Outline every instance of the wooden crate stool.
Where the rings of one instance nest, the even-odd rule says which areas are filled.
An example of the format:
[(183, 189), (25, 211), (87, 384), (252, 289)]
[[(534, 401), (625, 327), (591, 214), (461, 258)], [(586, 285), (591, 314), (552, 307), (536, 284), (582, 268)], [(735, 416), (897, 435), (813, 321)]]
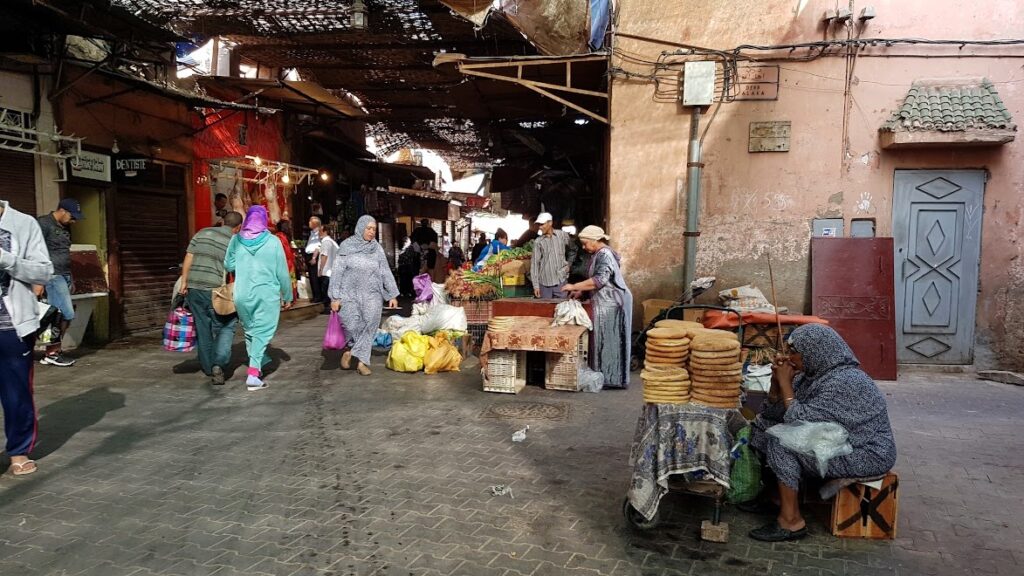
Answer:
[[(868, 479), (840, 479), (829, 482), (835, 486), (841, 486), (834, 499), (831, 517), (831, 531), (834, 536), (847, 538), (892, 539), (896, 537), (898, 506), (898, 476), (890, 472), (875, 481)], [(823, 496), (826, 488), (822, 488)]]

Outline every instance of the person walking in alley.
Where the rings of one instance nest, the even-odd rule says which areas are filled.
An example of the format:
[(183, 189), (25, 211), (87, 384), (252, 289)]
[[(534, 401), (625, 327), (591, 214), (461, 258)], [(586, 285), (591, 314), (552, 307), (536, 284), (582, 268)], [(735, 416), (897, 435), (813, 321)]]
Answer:
[(47, 346), (45, 354), (41, 361), (42, 364), (64, 367), (71, 367), (75, 361), (64, 356), (62, 352), (62, 339), (75, 316), (71, 293), (73, 282), (71, 271), (71, 244), (70, 225), (83, 218), (80, 203), (73, 198), (65, 198), (59, 202), (57, 210), (37, 218), (54, 270), (53, 276), (45, 283), (46, 300), (59, 311), (60, 317), (54, 324), (55, 328), (52, 332), (52, 343)]
[(540, 225), (541, 234), (534, 242), (534, 249), (531, 261), (531, 276), (535, 297), (548, 299), (555, 298), (563, 299), (567, 295), (560, 289), (568, 280), (571, 262), (575, 259), (576, 245), (571, 236), (562, 230), (555, 230), (553, 224), (553, 216), (549, 213), (541, 213), (535, 222)]
[(276, 231), (274, 234), (280, 241), (285, 254), (285, 257), (290, 279), (292, 284), (293, 299), (297, 297), (297, 284), (296, 263), (294, 248), (292, 244), (292, 232), (290, 220), (280, 220), (276, 226)]
[(236, 212), (228, 212), (222, 219), (224, 225), (205, 228), (196, 233), (189, 243), (183, 265), (180, 291), (194, 317), (199, 361), (204, 374), (211, 378), (214, 385), (222, 385), (225, 381), (225, 371), (230, 359), (237, 318), (236, 314), (222, 316), (214, 311), (212, 291), (223, 284), (225, 279), (224, 261), (230, 239), (241, 229), (242, 215)]
[(33, 397), (33, 347), (39, 327), (34, 286), (46, 283), (54, 274), (40, 226), (33, 217), (14, 210), (6, 201), (0, 199), (0, 403), (3, 411), (7, 453), (11, 460), (11, 470), (14, 475), (31, 474), (37, 470), (36, 464), (29, 457), (36, 441), (37, 420)]
[[(321, 228), (322, 233), (320, 254), (318, 264), (318, 274), (321, 284), (321, 294), (328, 294), (334, 259), (338, 248), (338, 243), (334, 240), (335, 234), (335, 230), (334, 225), (328, 225)], [(330, 297), (324, 297), (323, 313), (330, 313)]]
[(255, 391), (265, 388), (266, 384), (262, 379), (262, 369), (269, 361), (266, 350), (277, 330), (281, 308), (288, 309), (292, 306), (292, 292), (282, 245), (268, 232), (268, 212), (263, 206), (253, 206), (248, 210), (242, 230), (231, 238), (225, 255), (224, 266), (227, 271), (235, 273), (234, 299), (239, 319), (242, 323), (249, 360), (246, 383), (248, 391)]
[(312, 216), (308, 223), (310, 230), (309, 236), (304, 249), (305, 254), (308, 256), (308, 273), (310, 285), (310, 294), (312, 303), (321, 302), (326, 296), (322, 293), (318, 271), (318, 267), (320, 253), (321, 233), (321, 222), (320, 218), (316, 216)]
[(357, 222), (355, 234), (341, 243), (335, 257), (329, 292), (332, 310), (339, 312), (349, 340), (349, 348), (342, 354), (341, 365), (342, 369), (350, 369), (353, 356), (357, 359), (357, 371), (364, 376), (371, 374), (370, 365), (371, 348), (381, 320), (383, 302), (388, 300), (388, 307), (397, 308), (398, 289), (382, 246), (376, 241), (377, 221), (369, 215), (364, 215)]
[(477, 243), (473, 247), (471, 252), (471, 256), (470, 263), (476, 263), (479, 258), (480, 254), (486, 249), (488, 245), (488, 241), (486, 233), (481, 232), (478, 239)]

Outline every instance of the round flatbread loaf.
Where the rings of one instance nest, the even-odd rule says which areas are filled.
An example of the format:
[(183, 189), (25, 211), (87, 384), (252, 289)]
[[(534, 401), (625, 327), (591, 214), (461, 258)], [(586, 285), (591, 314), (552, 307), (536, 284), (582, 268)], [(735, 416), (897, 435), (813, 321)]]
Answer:
[(643, 390), (679, 391), (688, 391), (691, 386), (691, 380), (681, 380), (670, 382), (663, 381), (643, 380)]
[(686, 348), (688, 349), (690, 344), (690, 340), (685, 338), (681, 339), (659, 339), (647, 338), (645, 345), (647, 347), (655, 347), (673, 349)]
[(742, 380), (743, 371), (738, 368), (727, 370), (710, 370), (706, 368), (697, 368), (690, 365), (690, 373), (694, 375), (707, 376), (714, 378), (722, 378), (739, 376)]
[(653, 398), (649, 399), (644, 397), (644, 403), (649, 404), (687, 404), (691, 402), (689, 398), (676, 399), (664, 400)]
[(690, 400), (691, 396), (688, 394), (648, 394), (646, 393), (643, 395), (645, 402), (657, 402), (672, 401), (685, 402)]
[(724, 360), (720, 363), (709, 362), (704, 359), (691, 358), (689, 364), (693, 370), (702, 369), (713, 371), (730, 370), (742, 370), (743, 364), (740, 362), (725, 362)]
[(679, 369), (685, 369), (685, 363), (676, 361), (646, 360), (644, 365), (644, 369), (660, 372), (662, 368)]
[(708, 384), (737, 384), (741, 383), (743, 379), (742, 376), (708, 376), (695, 374), (690, 377), (695, 383), (698, 382)]
[(684, 369), (677, 372), (668, 372), (645, 370), (641, 372), (641, 378), (646, 381), (661, 382), (676, 382), (689, 381), (690, 379), (688, 374)]
[(693, 385), (693, 389), (689, 391), (693, 394), (718, 398), (739, 398), (739, 385), (731, 389), (707, 388), (698, 387), (699, 385)]
[(699, 399), (692, 396), (689, 403), (710, 408), (723, 409), (738, 409), (738, 401), (717, 402)]
[(704, 329), (693, 332), (693, 337), (700, 339), (713, 339), (717, 338), (734, 341), (739, 341), (738, 335), (734, 332), (723, 330), (702, 328)]
[(657, 360), (672, 361), (684, 361), (688, 359), (688, 354), (669, 354), (653, 351), (646, 351), (645, 358), (649, 358)]
[(688, 331), (676, 328), (653, 328), (647, 331), (647, 339), (664, 340), (679, 340), (688, 338), (687, 332)]
[(717, 351), (699, 350), (691, 348), (691, 357), (699, 361), (716, 360), (720, 362), (711, 362), (714, 363), (724, 363), (720, 360), (728, 359), (732, 362), (738, 362), (740, 358), (740, 351), (737, 349), (733, 350)]
[(690, 329), (703, 329), (703, 325), (699, 322), (674, 319), (664, 319), (655, 323), (655, 327), (660, 328), (671, 328), (687, 330)]
[(685, 366), (662, 364), (645, 362), (644, 370), (655, 372), (686, 372)]
[(733, 340), (726, 340), (718, 338), (710, 338), (706, 339), (698, 338), (691, 342), (690, 347), (692, 351), (709, 352), (719, 352), (734, 351), (738, 352), (740, 348), (740, 342)]

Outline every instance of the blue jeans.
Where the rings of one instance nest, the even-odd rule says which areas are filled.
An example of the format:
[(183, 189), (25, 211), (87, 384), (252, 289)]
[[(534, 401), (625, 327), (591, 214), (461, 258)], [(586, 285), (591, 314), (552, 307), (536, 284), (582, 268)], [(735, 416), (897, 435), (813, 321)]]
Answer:
[(74, 319), (75, 315), (70, 291), (72, 280), (70, 274), (59, 274), (52, 277), (45, 285), (46, 297), (48, 303), (59, 310), (63, 319), (69, 322)]
[(212, 291), (192, 288), (186, 293), (185, 302), (194, 317), (197, 339), (198, 358), (203, 372), (208, 376), (212, 375), (214, 366), (218, 366), (226, 370), (230, 360), (233, 341), (238, 318), (236, 314), (225, 316), (217, 314), (212, 305)]
[(33, 358), (32, 353), (34, 338), (22, 338), (13, 330), (0, 330), (0, 404), (2, 404), (7, 455), (12, 456), (27, 455), (32, 449), (36, 440), (37, 421), (33, 397)]

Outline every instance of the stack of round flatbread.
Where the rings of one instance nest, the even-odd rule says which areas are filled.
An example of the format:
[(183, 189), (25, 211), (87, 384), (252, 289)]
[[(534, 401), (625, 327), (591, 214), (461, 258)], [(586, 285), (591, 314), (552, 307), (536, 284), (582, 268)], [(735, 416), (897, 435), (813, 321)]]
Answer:
[(740, 357), (741, 350), (739, 342), (731, 332), (728, 337), (705, 333), (698, 334), (691, 344), (691, 354), (689, 365), (692, 382), (691, 399), (693, 403), (716, 408), (738, 408), (740, 393), (740, 386), (743, 378)]
[(689, 376), (685, 369), (675, 367), (663, 366), (656, 369), (645, 369), (641, 374), (643, 385), (643, 395), (645, 403), (658, 404), (682, 404), (690, 401), (690, 388), (691, 384)]
[(656, 322), (654, 326), (658, 328), (672, 328), (687, 331), (704, 329), (703, 325), (699, 322), (673, 319), (664, 319)]
[(490, 319), (488, 323), (488, 331), (495, 332), (508, 332), (513, 324), (513, 317), (505, 316), (498, 316)]
[(648, 329), (645, 347), (645, 368), (651, 368), (656, 369), (661, 366), (680, 368), (685, 368), (690, 351), (690, 340), (686, 335), (686, 331), (681, 329), (667, 327), (659, 328)]

